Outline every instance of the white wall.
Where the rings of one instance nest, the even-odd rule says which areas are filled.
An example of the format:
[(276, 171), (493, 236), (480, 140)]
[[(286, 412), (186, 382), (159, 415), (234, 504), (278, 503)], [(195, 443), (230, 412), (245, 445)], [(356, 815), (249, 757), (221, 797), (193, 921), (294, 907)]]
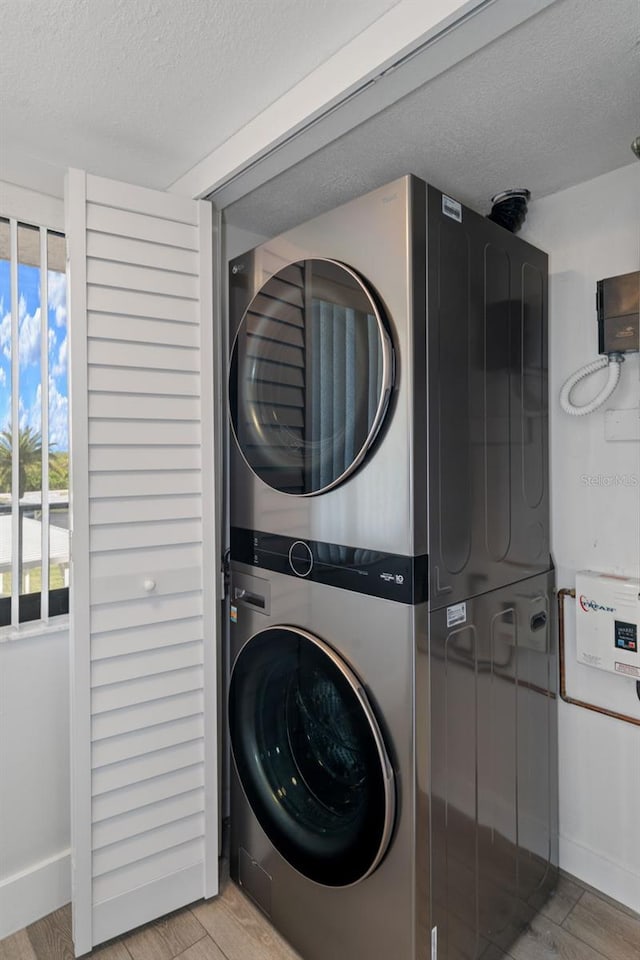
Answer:
[[(552, 551), (557, 566), (559, 587), (573, 587), (577, 570), (588, 569), (640, 577), (640, 442), (610, 442), (605, 439), (605, 410), (640, 406), (640, 362), (636, 353), (623, 364), (621, 385), (605, 406), (590, 416), (575, 418), (562, 413), (557, 398), (562, 383), (575, 370), (597, 356), (595, 301), (597, 280), (640, 269), (640, 164), (633, 163), (622, 169), (533, 203), (523, 235), (550, 254), (550, 396)], [(640, 912), (640, 832), (637, 813), (640, 796), (640, 729), (560, 702), (560, 866)], [(640, 705), (633, 681), (576, 664), (573, 601), (567, 601), (567, 682), (569, 695), (640, 717)], [(596, 393), (605, 374), (598, 374), (583, 391), (583, 399)], [(626, 483), (603, 478), (627, 477)]]
[(69, 721), (69, 639), (67, 629), (61, 632), (23, 636), (0, 644), (0, 939), (70, 900)]

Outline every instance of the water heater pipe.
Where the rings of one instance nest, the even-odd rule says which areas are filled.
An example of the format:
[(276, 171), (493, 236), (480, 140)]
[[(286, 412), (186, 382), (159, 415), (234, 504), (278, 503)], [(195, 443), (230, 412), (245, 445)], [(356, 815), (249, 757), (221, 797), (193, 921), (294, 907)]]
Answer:
[(578, 706), (596, 713), (640, 727), (640, 719), (638, 718), (608, 710), (595, 704), (575, 699), (567, 695), (566, 683), (565, 658), (564, 599), (569, 596), (575, 599), (576, 595), (575, 589), (565, 588), (559, 590), (557, 594), (558, 608), (558, 652), (560, 683), (560, 695), (563, 701), (569, 704)]

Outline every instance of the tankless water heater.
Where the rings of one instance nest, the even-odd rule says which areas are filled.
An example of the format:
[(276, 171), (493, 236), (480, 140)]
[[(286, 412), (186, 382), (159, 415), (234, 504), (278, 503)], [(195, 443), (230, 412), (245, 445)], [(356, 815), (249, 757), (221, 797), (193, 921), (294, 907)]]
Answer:
[(576, 618), (577, 656), (580, 663), (640, 680), (640, 654), (638, 648), (640, 640), (640, 580), (590, 571), (579, 571), (576, 576)]

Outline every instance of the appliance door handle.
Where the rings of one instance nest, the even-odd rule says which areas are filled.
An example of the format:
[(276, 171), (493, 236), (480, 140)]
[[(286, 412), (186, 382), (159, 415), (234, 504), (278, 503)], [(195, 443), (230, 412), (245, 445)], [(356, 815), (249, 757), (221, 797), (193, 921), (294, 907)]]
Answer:
[(233, 597), (234, 601), (253, 606), (263, 610), (265, 609), (266, 603), (265, 597), (259, 594), (251, 592), (243, 588), (235, 587)]

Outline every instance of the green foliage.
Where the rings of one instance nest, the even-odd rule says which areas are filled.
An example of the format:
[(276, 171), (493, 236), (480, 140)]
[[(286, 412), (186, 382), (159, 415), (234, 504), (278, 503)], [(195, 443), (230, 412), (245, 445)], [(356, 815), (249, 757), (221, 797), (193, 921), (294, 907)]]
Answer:
[[(42, 485), (42, 446), (41, 435), (29, 427), (19, 431), (19, 495), (21, 499), (26, 491), (39, 491)], [(7, 493), (11, 492), (12, 476), (12, 432), (10, 427), (0, 433), (0, 493)], [(50, 489), (69, 489), (68, 475), (69, 465), (67, 453), (50, 453), (49, 461), (50, 473)]]
[(69, 486), (69, 457), (68, 453), (64, 452), (50, 454), (49, 462), (50, 469), (49, 486), (51, 490), (68, 490)]

